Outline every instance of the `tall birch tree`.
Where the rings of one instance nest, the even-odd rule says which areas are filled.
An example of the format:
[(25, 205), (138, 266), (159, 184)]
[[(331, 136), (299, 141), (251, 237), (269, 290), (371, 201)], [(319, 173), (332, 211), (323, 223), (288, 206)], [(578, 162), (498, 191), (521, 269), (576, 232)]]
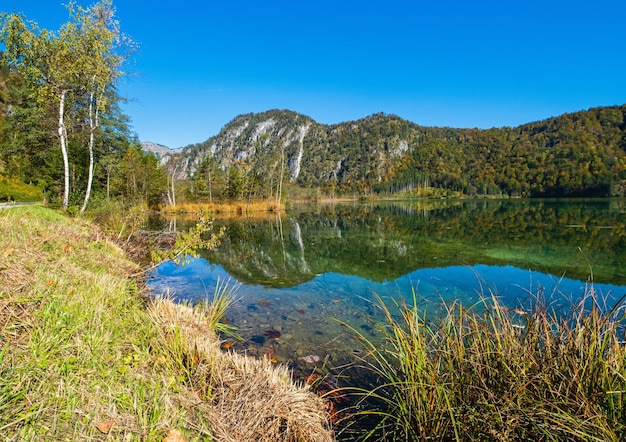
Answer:
[(78, 73), (80, 48), (77, 48), (76, 35), (72, 32), (74, 27), (70, 24), (65, 24), (58, 35), (48, 30), (40, 30), (35, 23), (25, 21), (21, 15), (12, 14), (4, 17), (2, 31), (2, 38), (5, 44), (7, 60), (13, 68), (33, 84), (37, 99), (41, 104), (56, 103), (58, 114), (57, 132), (63, 159), (64, 175), (64, 190), (62, 208), (67, 209), (69, 203), (70, 173), (67, 146), (66, 105), (72, 94), (80, 83), (80, 77)]
[(114, 9), (111, 0), (104, 0), (88, 9), (70, 7), (70, 10), (79, 26), (79, 30), (83, 35), (85, 55), (84, 76), (87, 100), (89, 136), (88, 146), (89, 156), (88, 181), (81, 213), (85, 211), (90, 197), (94, 174), (94, 155), (95, 133), (100, 125), (100, 115), (105, 112), (108, 104), (106, 92), (118, 77), (122, 75), (121, 67), (128, 53), (124, 54), (121, 49), (130, 49), (129, 40), (122, 35), (119, 29), (119, 24), (114, 18)]
[(63, 209), (68, 209), (70, 188), (70, 168), (68, 156), (68, 124), (66, 120), (69, 107), (87, 98), (89, 137), (89, 175), (85, 198), (81, 211), (85, 209), (90, 196), (93, 179), (95, 133), (99, 125), (99, 117), (106, 107), (106, 90), (121, 73), (120, 68), (123, 58), (116, 52), (122, 41), (117, 23), (113, 18), (114, 10), (111, 0), (104, 0), (88, 9), (77, 7), (71, 1), (67, 6), (71, 19), (57, 32), (40, 29), (35, 22), (28, 22), (19, 14), (5, 14), (1, 17), (0, 40), (5, 44), (7, 61), (33, 85), (37, 100), (43, 105), (53, 104), (58, 110), (57, 132), (63, 159), (64, 176)]

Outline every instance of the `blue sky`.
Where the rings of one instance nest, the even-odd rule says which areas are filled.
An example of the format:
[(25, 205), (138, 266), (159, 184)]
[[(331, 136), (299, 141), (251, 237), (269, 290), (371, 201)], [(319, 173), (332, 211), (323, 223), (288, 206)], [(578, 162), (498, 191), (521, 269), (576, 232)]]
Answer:
[[(513, 126), (591, 107), (626, 104), (626, 1), (622, 0), (428, 1), (318, 0), (314, 2), (278, 1), (195, 1), (159, 2), (139, 0), (114, 1), (122, 30), (139, 44), (140, 49), (126, 69), (134, 74), (122, 80), (121, 91), (130, 101), (124, 108), (141, 140), (156, 142), (174, 148), (207, 140), (238, 114), (276, 109), (290, 109), (327, 124), (359, 119), (376, 112), (392, 113), (424, 126), (477, 127), (481, 128)], [(1, 10), (8, 12), (20, 11), (44, 28), (56, 29), (69, 18), (61, 0), (2, 0)], [(81, 5), (90, 6), (94, 1), (80, 1)]]

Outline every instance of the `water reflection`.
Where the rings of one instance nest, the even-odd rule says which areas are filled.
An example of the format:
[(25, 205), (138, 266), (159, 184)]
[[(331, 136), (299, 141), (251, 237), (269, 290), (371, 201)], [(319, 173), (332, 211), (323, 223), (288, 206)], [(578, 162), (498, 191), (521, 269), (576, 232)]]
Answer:
[[(314, 364), (329, 363), (336, 365), (347, 362), (352, 351), (359, 351), (352, 335), (344, 324), (374, 334), (370, 320), (378, 316), (373, 294), (410, 300), (414, 289), (421, 306), (435, 316), (446, 302), (474, 303), (480, 294), (495, 294), (511, 307), (523, 306), (534, 296), (541, 294), (565, 307), (581, 297), (593, 276), (594, 290), (610, 299), (626, 293), (626, 279), (622, 263), (626, 249), (623, 200), (569, 201), (523, 201), (442, 202), (423, 204), (345, 205), (294, 208), (285, 214), (253, 219), (215, 220), (216, 226), (226, 228), (226, 236), (217, 250), (203, 252), (202, 257), (182, 267), (167, 262), (156, 270), (150, 283), (155, 291), (169, 291), (180, 299), (195, 300), (210, 295), (217, 281), (233, 278), (242, 283), (238, 290), (239, 300), (229, 313), (229, 320), (235, 324), (246, 341), (235, 344), (234, 348), (254, 354), (268, 353), (303, 370)], [(180, 219), (178, 227), (186, 223)]]
[(374, 281), (393, 280), (421, 268), (475, 265), (509, 265), (585, 281), (593, 273), (594, 281), (626, 285), (625, 266), (621, 265), (626, 253), (625, 210), (621, 200), (571, 201), (522, 201), (486, 201), (409, 204), (317, 206), (290, 210), (287, 214), (251, 219), (216, 220), (216, 226), (226, 226), (227, 236), (220, 248), (202, 255), (211, 262), (217, 263), (242, 282), (277, 287), (293, 286), (311, 280), (315, 275), (330, 272), (358, 276)]

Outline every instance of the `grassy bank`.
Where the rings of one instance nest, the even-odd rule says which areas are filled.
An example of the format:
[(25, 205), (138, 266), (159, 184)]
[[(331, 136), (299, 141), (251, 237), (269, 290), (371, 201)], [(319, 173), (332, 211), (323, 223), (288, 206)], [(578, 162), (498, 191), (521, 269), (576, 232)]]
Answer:
[(39, 207), (23, 207), (0, 211), (0, 407), (0, 434), (8, 440), (259, 440), (320, 441), (333, 440), (326, 424), (322, 401), (304, 387), (293, 384), (286, 369), (274, 366), (268, 360), (254, 360), (220, 351), (219, 342), (210, 324), (215, 324), (218, 313), (209, 304), (195, 308), (175, 305), (168, 301), (150, 302), (142, 298), (137, 281), (127, 276), (138, 271), (137, 267), (91, 223), (77, 219), (69, 219), (51, 210)]
[(41, 201), (44, 195), (43, 188), (36, 185), (24, 183), (18, 180), (2, 177), (0, 177), (0, 202), (5, 201), (13, 201), (24, 202)]

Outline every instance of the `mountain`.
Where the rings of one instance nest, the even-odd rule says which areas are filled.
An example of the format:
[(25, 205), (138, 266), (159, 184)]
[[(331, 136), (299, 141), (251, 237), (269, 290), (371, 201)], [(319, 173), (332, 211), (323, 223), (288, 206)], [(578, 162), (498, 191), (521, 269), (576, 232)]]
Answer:
[(166, 163), (171, 155), (175, 153), (176, 151), (166, 146), (152, 142), (142, 142), (141, 144), (142, 148), (145, 152), (149, 152), (154, 153), (157, 158), (162, 163)]
[(186, 146), (167, 159), (170, 168), (176, 163), (177, 175), (203, 182), (217, 180), (214, 186), (226, 188), (237, 180), (247, 183), (250, 192), (271, 194), (284, 179), (303, 187), (320, 188), (329, 192), (384, 193), (431, 188), (445, 189), (472, 195), (559, 196), (623, 194), (626, 187), (626, 105), (589, 109), (515, 127), (485, 129), (462, 129), (421, 126), (394, 115), (375, 114), (359, 120), (330, 125), (319, 124), (309, 117), (289, 110), (277, 110), (237, 116), (215, 136), (202, 143)]

